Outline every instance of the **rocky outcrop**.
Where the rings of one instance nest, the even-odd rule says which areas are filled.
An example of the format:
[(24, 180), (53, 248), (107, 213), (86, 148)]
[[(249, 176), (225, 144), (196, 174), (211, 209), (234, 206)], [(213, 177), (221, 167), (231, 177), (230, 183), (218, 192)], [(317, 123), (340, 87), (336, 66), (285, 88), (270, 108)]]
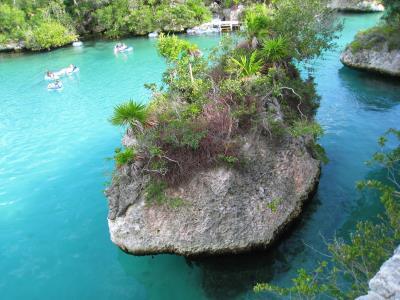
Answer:
[(371, 0), (332, 0), (329, 6), (334, 9), (341, 10), (339, 11), (358, 12), (379, 12), (384, 11), (384, 7), (379, 1)]
[(352, 50), (349, 45), (341, 55), (340, 59), (343, 64), (347, 66), (352, 68), (374, 72), (392, 76), (400, 76), (400, 49), (389, 50), (387, 43), (378, 47), (373, 47), (369, 49), (360, 49), (356, 51)]
[(382, 265), (378, 273), (370, 280), (369, 285), (369, 289), (368, 295), (362, 296), (356, 299), (359, 300), (400, 300), (400, 245), (395, 251), (393, 256)]
[(21, 41), (17, 42), (9, 42), (5, 44), (0, 44), (0, 52), (6, 52), (17, 51), (24, 50), (25, 48), (25, 43)]
[(316, 187), (320, 172), (320, 162), (312, 157), (304, 139), (287, 138), (283, 141), (274, 143), (265, 135), (256, 138), (244, 137), (242, 151), (246, 162), (241, 168), (232, 168), (225, 166), (219, 166), (200, 171), (185, 183), (180, 186), (167, 189), (166, 194), (173, 199), (179, 199), (179, 205), (175, 206), (150, 204), (146, 202), (144, 187), (149, 183), (149, 176), (140, 174), (141, 162), (137, 161), (131, 165), (122, 167), (106, 192), (109, 203), (108, 222), (112, 241), (125, 251), (137, 255), (172, 253), (186, 256), (209, 255), (244, 252), (257, 248), (265, 248), (273, 242), (302, 211), (302, 206)]

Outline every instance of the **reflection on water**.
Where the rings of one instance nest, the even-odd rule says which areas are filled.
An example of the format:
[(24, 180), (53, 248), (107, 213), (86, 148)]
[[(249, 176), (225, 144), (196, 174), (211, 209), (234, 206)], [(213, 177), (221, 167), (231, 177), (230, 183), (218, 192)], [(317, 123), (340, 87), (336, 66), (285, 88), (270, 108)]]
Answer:
[(385, 109), (389, 109), (400, 103), (400, 95), (398, 92), (398, 88), (400, 84), (400, 79), (387, 77), (387, 78), (378, 75), (351, 69), (347, 67), (340, 68), (338, 73), (343, 85), (352, 96), (355, 99), (362, 105), (364, 109), (378, 110)]

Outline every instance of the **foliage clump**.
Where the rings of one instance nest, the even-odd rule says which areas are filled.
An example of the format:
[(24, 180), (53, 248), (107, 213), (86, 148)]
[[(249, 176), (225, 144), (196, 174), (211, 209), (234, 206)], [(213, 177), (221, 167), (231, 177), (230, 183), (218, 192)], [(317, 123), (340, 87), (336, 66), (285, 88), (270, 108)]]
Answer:
[[(307, 7), (314, 10), (308, 12), (302, 22), (305, 26), (297, 26), (296, 32), (287, 32), (288, 25), (281, 22), (271, 30), (268, 22), (257, 22), (256, 18), (267, 18), (273, 22), (283, 20), (283, 14), (297, 14), (301, 5), (291, 0), (282, 0), (280, 4), (258, 5), (247, 12), (245, 23), (249, 24), (239, 42), (235, 42), (231, 39), (223, 40), (220, 46), (210, 53), (211, 62), (206, 58), (196, 45), (172, 35), (160, 35), (157, 44), (157, 50), (167, 63), (167, 68), (163, 75), (163, 85), (159, 87), (153, 84), (146, 85), (152, 91), (152, 99), (146, 107), (140, 106), (143, 118), (138, 116), (138, 105), (131, 101), (116, 107), (111, 122), (116, 125), (129, 125), (128, 134), (133, 134), (137, 142), (134, 147), (142, 166), (141, 171), (150, 176), (153, 182), (163, 182), (153, 187), (146, 193), (153, 195), (149, 198), (162, 199), (157, 193), (163, 185), (167, 187), (180, 184), (201, 170), (221, 164), (231, 167), (239, 166), (243, 159), (241, 149), (244, 138), (263, 135), (272, 140), (299, 138), (313, 142), (321, 133), (321, 128), (314, 123), (314, 115), (319, 103), (312, 78), (302, 79), (293, 61), (313, 58), (332, 45), (333, 32), (338, 29), (334, 24), (314, 17), (320, 14), (329, 16), (327, 8), (318, 5), (312, 6), (313, 0), (307, 0)], [(307, 36), (307, 43), (289, 43), (289, 37), (298, 39)], [(309, 32), (307, 26), (320, 29)], [(292, 22), (298, 22), (299, 18), (294, 18)], [(294, 12), (288, 8), (293, 5)]]
[(153, 31), (181, 32), (185, 29), (199, 24), (211, 19), (211, 13), (201, 0), (170, 1), (164, 0), (118, 0), (114, 1), (102, 0), (87, 1), (83, 0), (66, 1), (60, 0), (37, 0), (33, 1), (21, 0), (2, 0), (0, 6), (0, 45), (15, 42), (24, 42), (26, 47), (32, 50), (41, 50), (66, 45), (77, 39), (78, 35), (88, 36), (97, 35), (103, 35), (110, 38), (117, 38), (129, 35), (143, 35)]
[(382, 0), (385, 7), (385, 12), (382, 18), (381, 23), (376, 26), (364, 31), (360, 31), (356, 36), (353, 42), (349, 44), (349, 48), (354, 54), (363, 50), (371, 50), (369, 49), (381, 50), (387, 45), (389, 51), (396, 50), (400, 50), (400, 2), (396, 0)]

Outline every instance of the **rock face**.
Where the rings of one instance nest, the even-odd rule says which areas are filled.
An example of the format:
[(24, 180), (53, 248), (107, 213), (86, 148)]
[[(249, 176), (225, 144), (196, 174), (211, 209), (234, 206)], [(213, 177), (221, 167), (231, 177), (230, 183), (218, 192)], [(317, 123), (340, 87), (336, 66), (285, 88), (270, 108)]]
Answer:
[(341, 11), (356, 12), (379, 12), (384, 11), (384, 8), (382, 4), (377, 1), (373, 0), (332, 0), (329, 6), (334, 9), (336, 9)]
[(20, 41), (21, 42), (10, 42), (6, 44), (0, 45), (0, 52), (4, 52), (17, 51), (25, 49), (25, 45), (24, 42)]
[(167, 195), (181, 200), (183, 204), (176, 207), (146, 203), (143, 189), (149, 181), (148, 176), (140, 175), (140, 161), (122, 168), (106, 192), (109, 202), (109, 212), (108, 221), (112, 241), (122, 249), (136, 255), (171, 253), (187, 256), (204, 255), (211, 255), (249, 251), (256, 248), (265, 248), (279, 236), (284, 230), (301, 212), (304, 203), (316, 187), (320, 173), (320, 162), (312, 157), (304, 139), (287, 138), (284, 142), (274, 144), (267, 136), (259, 136), (258, 139), (246, 137), (242, 149), (246, 159), (245, 165), (238, 169), (221, 166), (199, 172), (181, 186), (167, 189)]
[(355, 52), (351, 50), (351, 47), (347, 47), (345, 51), (341, 55), (340, 59), (343, 64), (350, 67), (354, 68), (383, 74), (393, 76), (400, 76), (400, 50), (395, 50), (389, 51), (387, 43), (381, 47), (377, 48), (365, 49), (359, 50)]
[(400, 245), (395, 251), (393, 256), (382, 265), (378, 273), (370, 280), (369, 285), (370, 290), (367, 295), (357, 298), (357, 300), (396, 300), (400, 299)]

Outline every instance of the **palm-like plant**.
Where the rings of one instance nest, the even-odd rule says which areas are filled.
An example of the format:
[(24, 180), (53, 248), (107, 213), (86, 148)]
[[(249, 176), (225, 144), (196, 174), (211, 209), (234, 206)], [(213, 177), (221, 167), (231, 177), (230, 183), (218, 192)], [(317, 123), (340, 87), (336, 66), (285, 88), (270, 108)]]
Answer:
[(120, 126), (124, 126), (129, 125), (133, 129), (142, 129), (144, 124), (147, 120), (147, 108), (145, 105), (137, 103), (130, 99), (128, 102), (118, 105), (114, 109), (114, 113), (110, 121), (113, 125)]
[(277, 38), (269, 39), (264, 41), (263, 46), (261, 50), (261, 56), (265, 59), (271, 62), (277, 62), (281, 61), (289, 56), (288, 44), (285, 38), (281, 36)]
[(262, 67), (262, 61), (256, 58), (258, 54), (255, 50), (250, 56), (251, 57), (248, 57), (244, 55), (239, 57), (239, 59), (231, 58), (232, 63), (236, 65), (239, 69), (239, 73), (241, 77), (248, 77), (253, 75), (257, 75), (260, 71)]

